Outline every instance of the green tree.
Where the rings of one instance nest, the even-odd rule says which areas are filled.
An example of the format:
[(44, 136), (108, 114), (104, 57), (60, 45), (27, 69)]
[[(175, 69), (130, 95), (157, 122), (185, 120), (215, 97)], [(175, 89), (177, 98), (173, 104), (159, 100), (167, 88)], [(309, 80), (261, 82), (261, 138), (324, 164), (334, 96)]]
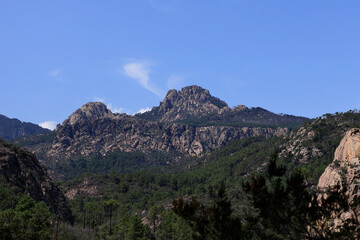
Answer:
[(187, 220), (193, 231), (193, 238), (196, 240), (206, 240), (204, 239), (219, 240), (226, 239), (230, 240), (243, 238), (242, 225), (240, 219), (233, 215), (230, 201), (228, 199), (225, 192), (225, 187), (223, 184), (218, 192), (218, 196), (213, 206), (207, 207), (200, 202), (196, 198), (192, 198), (189, 202), (185, 202), (182, 198), (173, 201), (174, 209), (173, 207), (174, 212), (186, 220)]
[(104, 208), (106, 216), (109, 217), (109, 235), (113, 234), (112, 233), (112, 218), (115, 211), (119, 205), (119, 202), (113, 199), (111, 199), (104, 202)]
[(164, 209), (162, 206), (159, 206), (155, 205), (150, 209), (148, 217), (151, 223), (153, 228), (153, 232), (157, 231), (156, 230), (157, 225), (159, 218), (159, 216)]

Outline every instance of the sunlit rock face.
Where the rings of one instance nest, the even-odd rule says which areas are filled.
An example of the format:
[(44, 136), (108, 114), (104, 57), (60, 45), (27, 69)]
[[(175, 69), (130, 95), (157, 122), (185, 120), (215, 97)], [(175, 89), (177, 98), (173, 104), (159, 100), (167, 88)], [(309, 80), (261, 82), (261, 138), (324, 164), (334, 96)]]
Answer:
[[(321, 176), (318, 183), (318, 187), (323, 190), (339, 185), (341, 188), (346, 187), (346, 194), (347, 200), (350, 204), (353, 203), (355, 198), (360, 196), (359, 188), (360, 184), (360, 129), (354, 128), (347, 132), (345, 136), (340, 143), (335, 152), (334, 159), (332, 163), (327, 167)], [(352, 209), (341, 211), (334, 216), (334, 228), (340, 228), (345, 222), (349, 222), (353, 219), (359, 218), (356, 221), (360, 221), (360, 207), (356, 207)]]

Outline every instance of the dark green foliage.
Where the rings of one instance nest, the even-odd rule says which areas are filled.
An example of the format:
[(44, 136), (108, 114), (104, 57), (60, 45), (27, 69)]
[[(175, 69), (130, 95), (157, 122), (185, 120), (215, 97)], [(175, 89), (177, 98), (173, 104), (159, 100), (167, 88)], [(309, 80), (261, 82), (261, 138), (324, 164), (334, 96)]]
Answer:
[(142, 224), (141, 218), (137, 215), (134, 215), (130, 216), (125, 216), (121, 218), (119, 222), (114, 228), (114, 234), (113, 239), (135, 240), (150, 240), (155, 239), (151, 232), (149, 227), (145, 225)]
[(308, 223), (307, 214), (309, 210), (309, 204), (315, 195), (309, 193), (306, 188), (303, 176), (300, 172), (295, 172), (291, 174), (286, 174), (286, 169), (282, 166), (278, 166), (276, 162), (276, 155), (274, 155), (269, 164), (265, 173), (261, 175), (255, 176), (248, 182), (244, 183), (243, 188), (250, 198), (250, 202), (253, 208), (253, 214), (246, 217), (249, 226), (251, 226), (250, 231), (250, 235), (255, 236), (261, 239), (299, 239), (304, 238), (306, 231), (306, 227)]
[(212, 207), (207, 207), (200, 202), (196, 198), (192, 198), (190, 202), (185, 202), (182, 198), (173, 201), (174, 209), (173, 207), (174, 212), (189, 222), (190, 225), (193, 230), (193, 238), (197, 240), (209, 239), (214, 240), (229, 239), (227, 240), (238, 239), (245, 239), (242, 230), (242, 224), (239, 218), (232, 216), (232, 210), (230, 201), (227, 198), (225, 192), (225, 187), (223, 184), (218, 192), (218, 197)]
[(51, 228), (50, 223), (50, 218), (51, 214), (48, 207), (42, 202), (37, 203), (31, 198), (23, 194), (9, 185), (5, 184), (2, 180), (0, 188), (0, 192), (1, 196), (0, 200), (0, 239), (15, 240), (21, 239), (28, 240), (41, 240), (50, 239), (50, 232)]
[(155, 234), (156, 239), (163, 240), (188, 240), (192, 239), (192, 231), (190, 227), (185, 220), (180, 217), (171, 210), (165, 210), (160, 214), (161, 223), (154, 234)]
[(221, 115), (217, 113), (212, 113), (202, 117), (196, 118), (187, 118), (176, 122), (188, 125), (201, 126), (223, 126), (246, 127), (270, 127), (268, 128), (286, 127), (292, 129), (296, 129), (306, 122), (310, 121), (310, 119), (303, 117), (298, 117), (290, 115), (276, 114), (262, 108), (259, 107), (247, 108), (240, 111), (232, 111), (226, 112)]
[(65, 176), (65, 180), (70, 180), (75, 178), (86, 172), (89, 172), (99, 174), (107, 174), (111, 172), (120, 173), (129, 172), (141, 169), (142, 168), (149, 167), (150, 164), (145, 154), (138, 152), (131, 153), (118, 151), (114, 151), (104, 156), (100, 154), (95, 154), (89, 157), (85, 157), (81, 156), (76, 159), (71, 159), (65, 164), (61, 164), (57, 163), (54, 170), (59, 174)]
[(21, 146), (30, 147), (39, 145), (44, 144), (51, 144), (54, 138), (56, 137), (57, 131), (47, 131), (49, 132), (41, 133), (36, 135), (26, 136), (20, 137), (12, 141), (13, 142), (17, 145)]
[(3, 115), (0, 115), (0, 137), (6, 140), (10, 140), (15, 139), (22, 136), (34, 135), (42, 133), (46, 133), (50, 131), (50, 130), (42, 128), (38, 125), (32, 123), (22, 122), (20, 120), (16, 119), (11, 119)]

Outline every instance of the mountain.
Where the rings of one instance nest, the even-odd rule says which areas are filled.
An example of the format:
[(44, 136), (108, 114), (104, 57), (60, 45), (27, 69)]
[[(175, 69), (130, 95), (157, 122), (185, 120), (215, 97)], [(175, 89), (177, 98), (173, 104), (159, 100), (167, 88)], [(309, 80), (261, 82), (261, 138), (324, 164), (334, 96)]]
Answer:
[(11, 119), (3, 115), (0, 115), (0, 138), (2, 138), (6, 140), (11, 140), (24, 136), (37, 135), (37, 134), (50, 132), (50, 130), (46, 129), (43, 128), (35, 124), (26, 122), (21, 122), (20, 120), (16, 119)]
[[(210, 151), (226, 144), (227, 142), (253, 136), (260, 136), (269, 137), (283, 135), (289, 131), (285, 128), (236, 127), (228, 126), (205, 126), (199, 127), (175, 123), (164, 123), (145, 120), (137, 117), (124, 114), (114, 114), (101, 103), (87, 103), (75, 112), (58, 127), (56, 136), (46, 148), (39, 148), (33, 147), (42, 162), (51, 169), (57, 165), (69, 164), (69, 159), (76, 161), (81, 158), (92, 159), (96, 158), (100, 161), (110, 154), (120, 156), (125, 154), (129, 157), (135, 157), (133, 164), (137, 161), (138, 167), (158, 166), (160, 165), (175, 164), (193, 156), (199, 156), (204, 153)], [(139, 155), (131, 155), (139, 152), (145, 154), (139, 159)], [(123, 167), (120, 171), (126, 171)], [(88, 161), (86, 165), (90, 165)]]
[(149, 120), (164, 122), (175, 122), (188, 125), (203, 126), (236, 126), (259, 127), (278, 127), (299, 128), (304, 122), (311, 121), (307, 118), (283, 114), (276, 114), (259, 107), (249, 108), (243, 105), (239, 105), (231, 109), (226, 103), (218, 98), (211, 96), (210, 92), (198, 86), (194, 85), (193, 86), (185, 87), (180, 91), (170, 90), (163, 101), (161, 102), (159, 107), (154, 107), (151, 111), (136, 115), (137, 117)]
[(15, 145), (6, 142), (0, 139), (0, 174), (8, 183), (19, 188), (24, 192), (37, 201), (44, 201), (50, 208), (50, 210), (64, 220), (71, 220), (71, 213), (66, 204), (65, 196), (49, 177), (44, 168), (39, 163), (35, 156), (31, 153), (22, 149)]

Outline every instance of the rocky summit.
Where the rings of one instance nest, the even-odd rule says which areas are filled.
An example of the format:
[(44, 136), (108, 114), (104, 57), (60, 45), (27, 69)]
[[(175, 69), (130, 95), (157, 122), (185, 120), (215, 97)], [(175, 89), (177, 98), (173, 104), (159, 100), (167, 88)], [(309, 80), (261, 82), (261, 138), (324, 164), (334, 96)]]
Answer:
[(100, 102), (89, 102), (77, 110), (72, 114), (71, 113), (70, 117), (63, 122), (63, 125), (68, 125), (66, 124), (74, 125), (79, 121), (94, 120), (105, 117), (112, 117), (114, 116), (112, 112), (106, 107), (106, 105)]
[(209, 91), (193, 84), (192, 86), (182, 88), (181, 91), (174, 90), (170, 90), (167, 94), (164, 100), (161, 102), (159, 107), (155, 107), (150, 111), (143, 114), (139, 114), (139, 118), (140, 117), (151, 120), (156, 120), (162, 122), (172, 122), (196, 117), (196, 118), (204, 116), (213, 113), (217, 113), (221, 110), (226, 108), (229, 109), (228, 105), (223, 101), (218, 98), (212, 96)]
[(19, 188), (24, 192), (37, 201), (44, 201), (49, 206), (51, 211), (63, 220), (71, 220), (71, 214), (66, 204), (65, 196), (49, 177), (44, 168), (39, 163), (33, 154), (24, 150), (12, 144), (6, 142), (0, 139), (0, 176), (4, 177), (8, 183)]

